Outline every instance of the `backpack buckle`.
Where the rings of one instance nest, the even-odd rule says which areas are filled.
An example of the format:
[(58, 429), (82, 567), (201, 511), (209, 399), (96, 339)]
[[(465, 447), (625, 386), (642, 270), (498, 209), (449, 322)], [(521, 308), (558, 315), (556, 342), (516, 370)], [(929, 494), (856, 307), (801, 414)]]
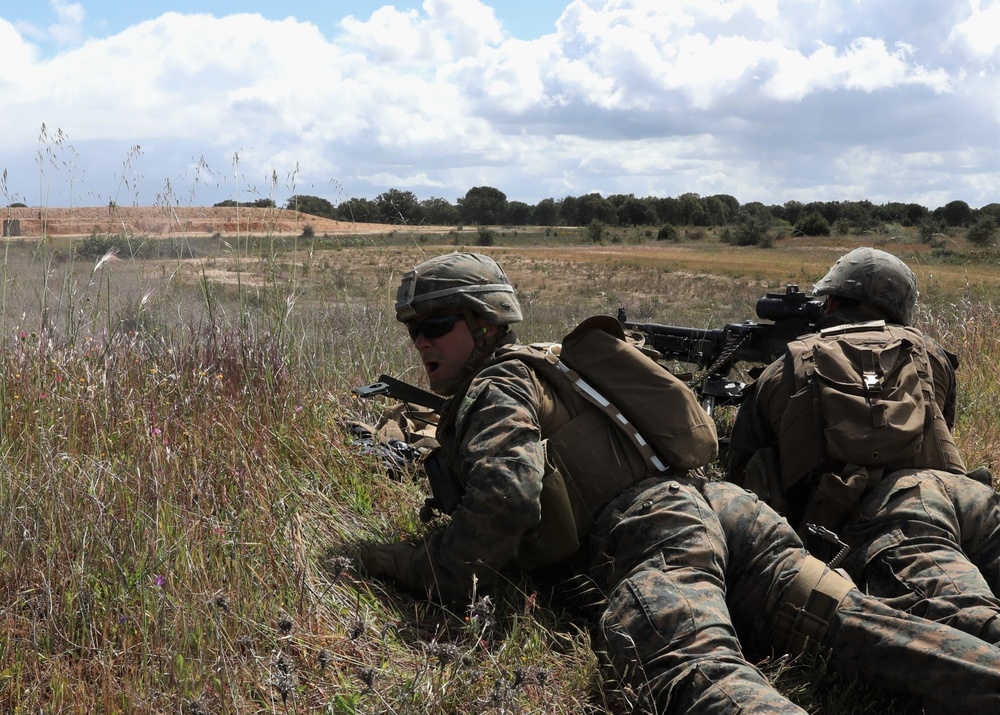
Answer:
[(881, 380), (877, 374), (872, 372), (865, 372), (862, 376), (863, 385), (866, 391), (873, 392), (881, 392), (882, 384)]

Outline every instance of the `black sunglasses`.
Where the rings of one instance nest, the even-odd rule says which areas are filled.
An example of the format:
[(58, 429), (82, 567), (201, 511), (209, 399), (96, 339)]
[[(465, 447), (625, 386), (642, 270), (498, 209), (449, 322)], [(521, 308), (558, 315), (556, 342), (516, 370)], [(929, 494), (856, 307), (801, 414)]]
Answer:
[(439, 338), (451, 332), (457, 322), (465, 318), (460, 314), (436, 314), (419, 321), (409, 321), (405, 324), (412, 342), (422, 335), (429, 340)]

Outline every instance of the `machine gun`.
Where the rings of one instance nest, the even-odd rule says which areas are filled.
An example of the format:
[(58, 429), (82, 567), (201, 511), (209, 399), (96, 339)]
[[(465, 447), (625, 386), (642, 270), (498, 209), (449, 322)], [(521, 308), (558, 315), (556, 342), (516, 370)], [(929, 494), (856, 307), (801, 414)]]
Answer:
[(787, 285), (784, 293), (768, 293), (756, 303), (756, 316), (770, 323), (730, 323), (719, 329), (702, 329), (628, 321), (625, 309), (619, 308), (618, 318), (625, 328), (645, 334), (646, 346), (656, 351), (656, 359), (666, 362), (675, 361), (694, 365), (703, 373), (688, 384), (698, 392), (703, 406), (711, 416), (716, 405), (738, 404), (747, 384), (728, 378), (735, 363), (744, 362), (766, 365), (784, 354), (786, 344), (799, 336), (813, 331), (822, 311), (823, 301), (814, 299), (810, 294), (800, 292), (798, 285)]

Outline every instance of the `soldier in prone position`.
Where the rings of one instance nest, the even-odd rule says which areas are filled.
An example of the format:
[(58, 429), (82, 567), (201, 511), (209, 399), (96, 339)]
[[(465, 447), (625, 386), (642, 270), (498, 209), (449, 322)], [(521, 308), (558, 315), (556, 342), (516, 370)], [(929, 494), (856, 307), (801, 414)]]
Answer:
[(730, 441), (730, 479), (753, 490), (783, 514), (803, 535), (812, 523), (836, 533), (851, 550), (842, 565), (861, 590), (907, 612), (946, 624), (1000, 645), (1000, 496), (993, 488), (970, 477), (951, 433), (955, 415), (957, 358), (912, 326), (918, 295), (915, 276), (902, 260), (883, 251), (863, 246), (844, 255), (815, 286), (814, 294), (827, 297), (818, 332), (790, 343), (787, 355), (768, 366), (745, 396), (734, 423)]
[[(960, 631), (900, 612), (865, 595), (809, 554), (785, 520), (751, 493), (729, 482), (709, 482), (688, 468), (652, 469), (604, 413), (529, 360), (510, 355), (520, 349), (509, 326), (522, 320), (515, 293), (499, 264), (482, 254), (456, 253), (429, 259), (404, 275), (397, 294), (396, 315), (406, 326), (433, 390), (447, 398), (436, 433), (459, 493), (448, 524), (420, 544), (363, 544), (361, 559), (368, 576), (392, 580), (430, 598), (467, 605), (475, 587), (481, 591), (507, 566), (527, 569), (561, 563), (580, 564), (608, 598), (600, 623), (613, 666), (656, 712), (738, 713), (804, 713), (776, 691), (744, 656), (744, 646), (796, 655), (824, 650), (835, 668), (895, 691), (918, 695), (934, 712), (995, 711), (1000, 704), (1000, 649)], [(714, 430), (692, 429), (687, 452), (711, 460), (717, 448)], [(622, 485), (617, 494), (599, 499), (580, 495), (606, 494), (589, 482), (604, 478)], [(686, 411), (698, 399), (689, 391), (677, 408)]]

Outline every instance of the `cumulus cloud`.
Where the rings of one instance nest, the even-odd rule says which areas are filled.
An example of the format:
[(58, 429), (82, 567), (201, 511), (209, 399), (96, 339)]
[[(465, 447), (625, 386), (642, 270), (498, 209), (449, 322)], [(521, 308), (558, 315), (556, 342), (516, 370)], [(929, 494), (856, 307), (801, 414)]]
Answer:
[[(1000, 0), (914, 0), (906, 6), (854, 0), (571, 0), (551, 31), (529, 41), (508, 34), (486, 0), (425, 0), (420, 10), (399, 10), (388, 4), (366, 17), (346, 16), (332, 31), (301, 19), (274, 20), (248, 13), (225, 16), (167, 13), (107, 37), (69, 39), (84, 25), (80, 5), (54, 0), (57, 22), (43, 31), (0, 22), (0, 83), (5, 95), (5, 127), (0, 146), (20, 174), (29, 173), (41, 124), (62, 129), (74, 144), (98, 193), (102, 174), (122, 173), (107, 157), (107, 146), (144, 146), (140, 162), (155, 188), (163, 177), (202, 175), (201, 156), (211, 166), (221, 194), (280, 180), (370, 198), (392, 187), (454, 200), (472, 186), (490, 184), (525, 202), (590, 192), (676, 195), (687, 191), (733, 194), (742, 201), (799, 199), (950, 200), (958, 195), (973, 204), (995, 200), (998, 188), (997, 35), (983, 31), (1000, 15)], [(42, 59), (35, 44), (43, 33), (56, 38), (55, 24), (67, 29), (65, 49)], [(90, 146), (101, 146), (104, 164), (87, 156)]]
[(51, 0), (50, 5), (56, 17), (56, 21), (44, 27), (39, 27), (29, 23), (19, 23), (17, 28), (20, 33), (33, 40), (51, 41), (61, 45), (69, 45), (77, 43), (83, 36), (82, 27), (85, 15), (83, 4), (68, 2), (64, 0)]
[(986, 58), (996, 55), (1000, 42), (1000, 2), (994, 2), (983, 7), (980, 0), (969, 0), (971, 13), (968, 18), (956, 24), (949, 36), (950, 40), (964, 44), (971, 53), (982, 58)]

